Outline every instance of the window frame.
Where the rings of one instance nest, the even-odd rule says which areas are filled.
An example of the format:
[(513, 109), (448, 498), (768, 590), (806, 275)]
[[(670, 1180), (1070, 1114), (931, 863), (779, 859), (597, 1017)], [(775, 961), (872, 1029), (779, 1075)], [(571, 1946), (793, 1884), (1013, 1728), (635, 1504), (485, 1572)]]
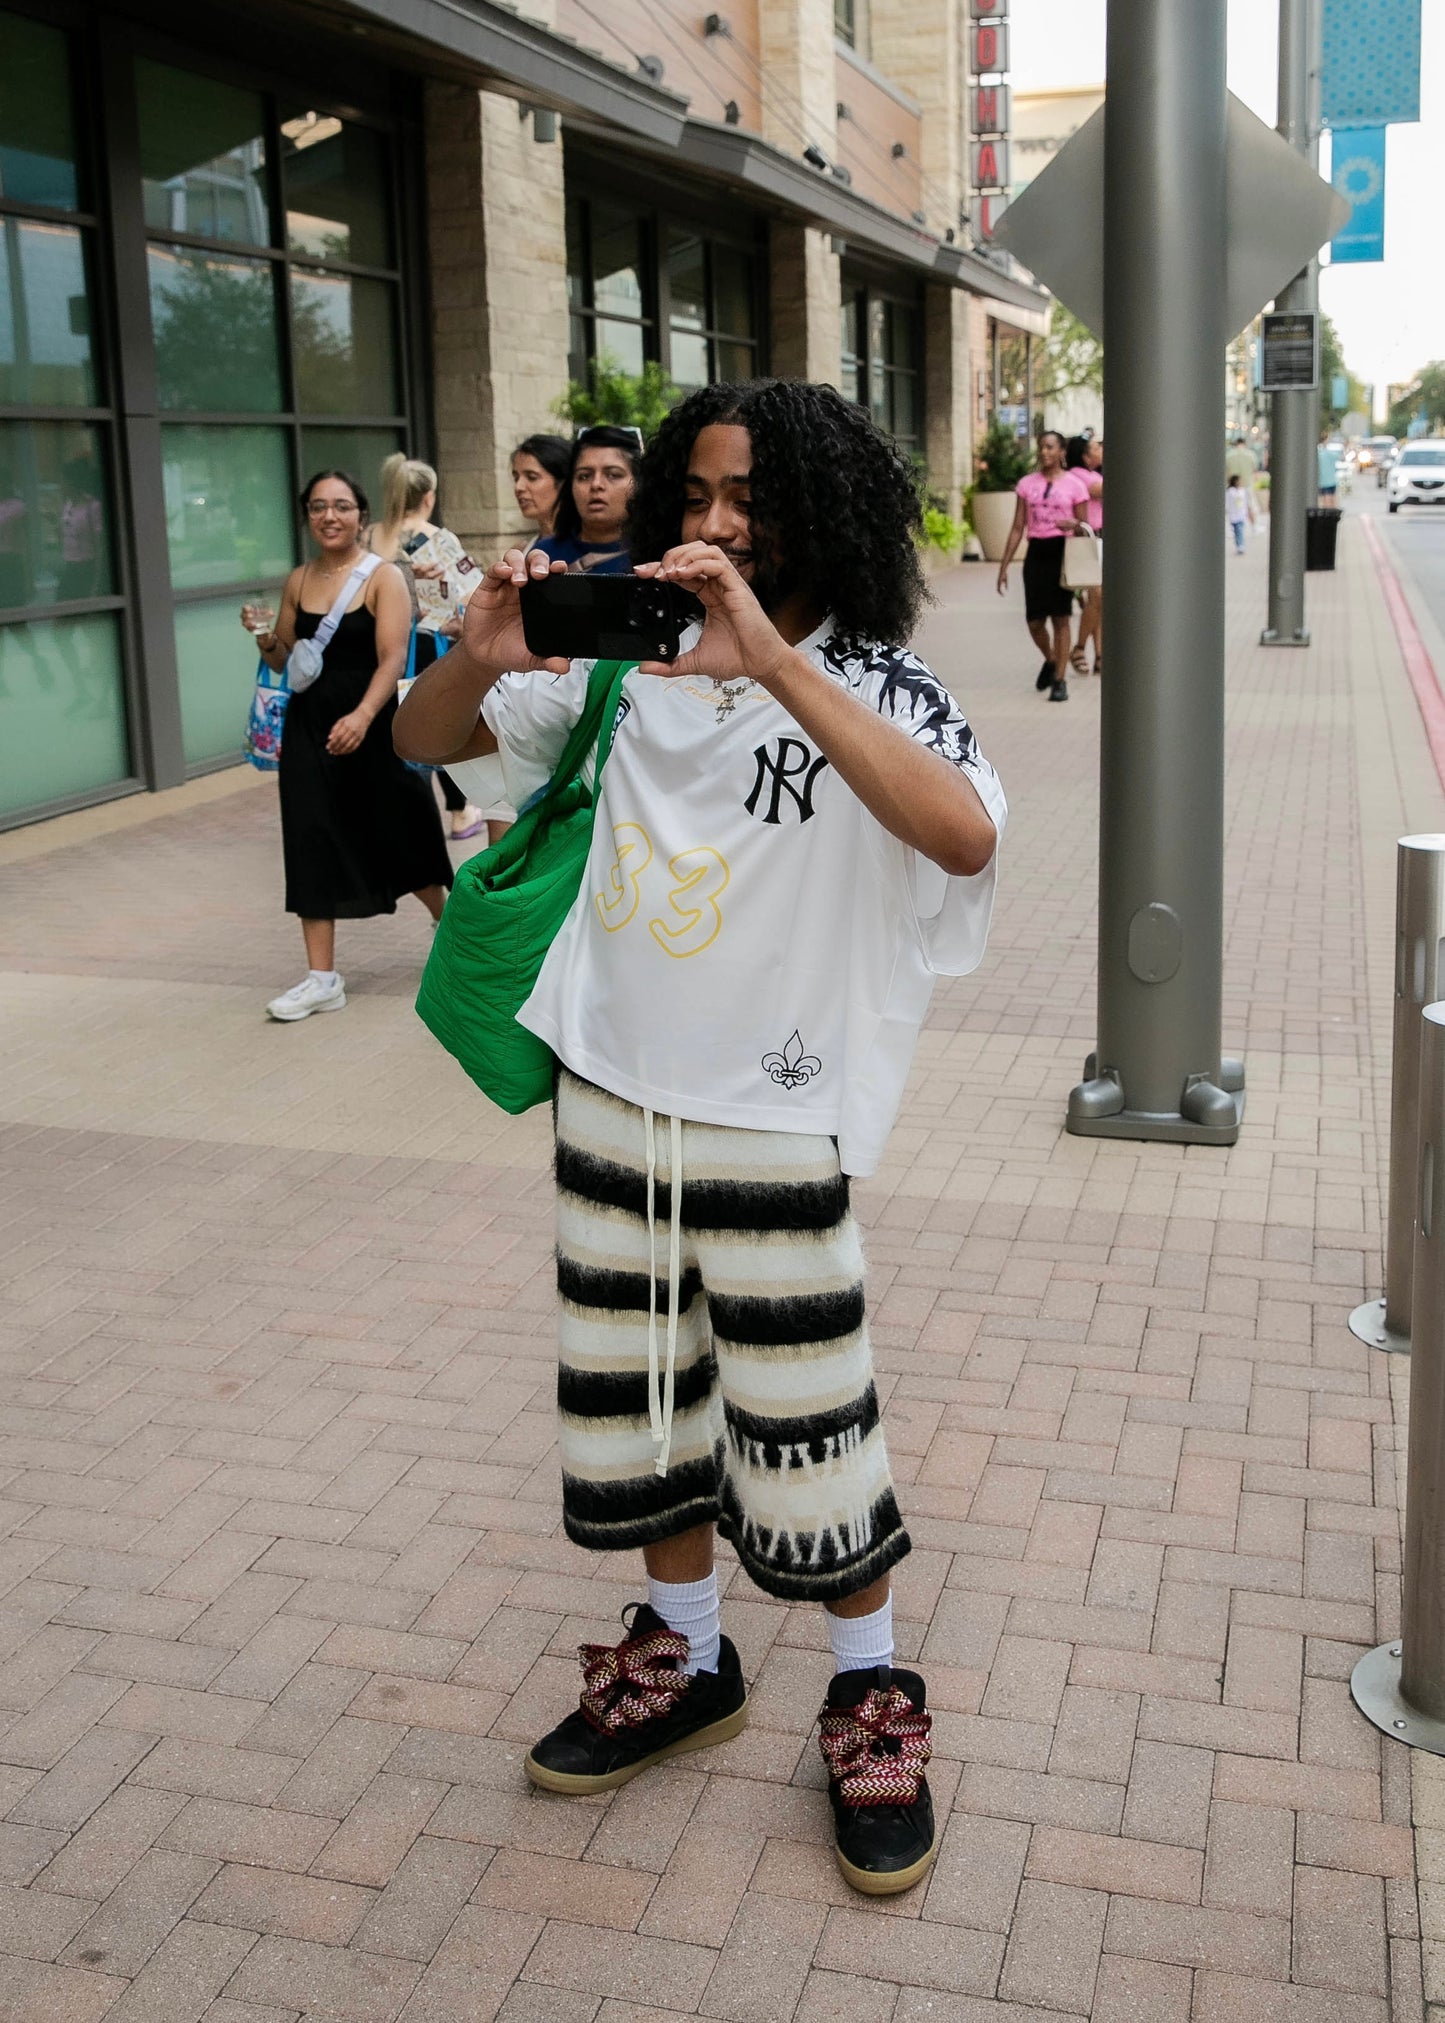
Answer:
[[(849, 267), (842, 275), (840, 326), (851, 301), (858, 321), (859, 348), (854, 354), (840, 348), (845, 371), (848, 359), (853, 358), (858, 392), (847, 396), (877, 419), (906, 454), (918, 456), (925, 454), (927, 435), (925, 352), (925, 304), (921, 284), (915, 290)], [(875, 355), (873, 331), (875, 308), (881, 308), (886, 331), (891, 306), (907, 310), (912, 320), (912, 344), (907, 362)], [(874, 371), (882, 373), (889, 418), (896, 412), (893, 383), (906, 377), (912, 384), (914, 428), (907, 436), (896, 433), (891, 424), (876, 413), (872, 397)]]

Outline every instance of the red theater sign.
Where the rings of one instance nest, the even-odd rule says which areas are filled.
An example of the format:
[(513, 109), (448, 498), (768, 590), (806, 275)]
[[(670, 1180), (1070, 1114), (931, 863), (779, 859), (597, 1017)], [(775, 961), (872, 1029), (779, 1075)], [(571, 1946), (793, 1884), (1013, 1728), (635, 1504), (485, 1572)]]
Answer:
[(970, 65), (973, 85), (970, 104), (973, 141), (971, 163), (975, 226), (978, 238), (985, 241), (992, 236), (994, 213), (1007, 198), (1010, 180), (1008, 135), (1011, 123), (1011, 90), (1001, 75), (1009, 70), (1007, 0), (971, 0)]

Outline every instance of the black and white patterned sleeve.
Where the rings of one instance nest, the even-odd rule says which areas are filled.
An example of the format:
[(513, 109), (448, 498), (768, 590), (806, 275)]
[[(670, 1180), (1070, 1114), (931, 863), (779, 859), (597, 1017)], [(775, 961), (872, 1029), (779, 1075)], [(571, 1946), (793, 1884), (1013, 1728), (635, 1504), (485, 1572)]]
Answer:
[(856, 695), (921, 743), (957, 765), (972, 769), (985, 765), (974, 734), (953, 696), (920, 658), (907, 649), (872, 644), (858, 645), (836, 638), (828, 642), (826, 657), (834, 672), (850, 684)]

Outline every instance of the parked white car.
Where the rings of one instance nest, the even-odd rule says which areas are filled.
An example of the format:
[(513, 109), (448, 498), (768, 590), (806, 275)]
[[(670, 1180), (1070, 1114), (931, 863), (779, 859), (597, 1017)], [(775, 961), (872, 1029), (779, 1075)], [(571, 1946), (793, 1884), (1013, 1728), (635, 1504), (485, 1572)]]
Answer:
[(1386, 487), (1388, 510), (1393, 515), (1404, 504), (1445, 504), (1445, 441), (1417, 442), (1404, 444), (1389, 471)]

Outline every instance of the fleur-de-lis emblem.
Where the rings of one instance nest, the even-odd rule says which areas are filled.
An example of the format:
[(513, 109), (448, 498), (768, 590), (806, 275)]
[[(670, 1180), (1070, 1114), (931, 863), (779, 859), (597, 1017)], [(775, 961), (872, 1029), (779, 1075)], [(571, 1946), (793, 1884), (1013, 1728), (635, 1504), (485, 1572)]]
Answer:
[(805, 1053), (799, 1032), (796, 1029), (781, 1052), (772, 1052), (764, 1056), (761, 1064), (764, 1070), (775, 1083), (787, 1089), (793, 1089), (805, 1083), (820, 1072), (822, 1064), (818, 1058)]

